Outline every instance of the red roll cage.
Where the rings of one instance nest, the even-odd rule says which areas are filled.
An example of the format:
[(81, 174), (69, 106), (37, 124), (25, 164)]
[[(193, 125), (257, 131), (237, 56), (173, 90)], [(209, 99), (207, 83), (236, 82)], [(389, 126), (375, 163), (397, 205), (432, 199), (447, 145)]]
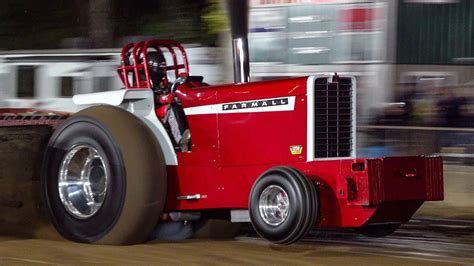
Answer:
[[(124, 46), (121, 53), (121, 66), (116, 69), (126, 89), (152, 88), (149, 73), (149, 65), (143, 62), (147, 62), (147, 52), (149, 48), (154, 48), (159, 53), (163, 54), (162, 48), (166, 48), (171, 55), (173, 63), (173, 65), (166, 65), (167, 71), (174, 71), (175, 78), (182, 75), (189, 75), (189, 68), (187, 56), (185, 50), (179, 42), (171, 40), (151, 40), (147, 41), (134, 43), (130, 43)], [(177, 52), (179, 51), (181, 55), (181, 62), (178, 62)], [(179, 71), (184, 68), (184, 71)], [(165, 79), (168, 79), (166, 75)]]

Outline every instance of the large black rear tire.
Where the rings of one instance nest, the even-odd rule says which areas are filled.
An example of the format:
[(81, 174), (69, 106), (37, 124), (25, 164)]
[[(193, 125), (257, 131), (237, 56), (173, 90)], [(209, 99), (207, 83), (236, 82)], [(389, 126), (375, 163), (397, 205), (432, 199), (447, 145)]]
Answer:
[(296, 169), (288, 167), (275, 167), (270, 169), (261, 175), (254, 184), (251, 191), (249, 201), (249, 213), (252, 224), (257, 233), (262, 237), (276, 244), (290, 244), (297, 241), (308, 233), (311, 228), (315, 225), (318, 211), (318, 204), (317, 193), (313, 183), (309, 179)]
[[(146, 125), (132, 114), (122, 109), (110, 106), (96, 106), (84, 110), (76, 114), (65, 122), (55, 131), (48, 144), (44, 157), (41, 181), (44, 201), (52, 223), (59, 233), (67, 239), (78, 242), (106, 244), (134, 244), (144, 242), (156, 224), (164, 207), (167, 185), (165, 161), (159, 144)], [(82, 186), (73, 186), (75, 166), (67, 167), (72, 160), (82, 162), (74, 150), (84, 150), (94, 154), (99, 159), (96, 168), (89, 167), (90, 181), (87, 190), (80, 179)], [(101, 176), (102, 184), (102, 193), (98, 193), (77, 197), (76, 194), (88, 194), (91, 190), (94, 175)], [(78, 202), (86, 198), (91, 202), (100, 201), (95, 211), (83, 211), (83, 207), (75, 202), (76, 197)], [(64, 177), (69, 177), (69, 186), (65, 186)], [(65, 188), (61, 191), (60, 180)], [(77, 193), (68, 193), (75, 188)]]

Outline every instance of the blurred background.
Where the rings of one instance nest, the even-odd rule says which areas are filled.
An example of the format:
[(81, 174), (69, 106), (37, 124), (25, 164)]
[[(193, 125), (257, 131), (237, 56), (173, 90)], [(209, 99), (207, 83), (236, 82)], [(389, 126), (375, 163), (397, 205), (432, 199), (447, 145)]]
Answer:
[[(463, 200), (474, 206), (474, 178), (472, 173), (474, 162), (474, 0), (384, 0), (372, 1), (342, 0), (250, 0), (249, 40), (251, 65), (251, 77), (253, 81), (336, 72), (341, 75), (357, 76), (358, 136), (358, 156), (384, 156), (422, 154), (443, 154), (448, 169), (470, 173), (458, 178), (470, 178), (458, 183), (464, 189)], [(32, 107), (45, 109), (76, 110), (70, 98), (74, 94), (120, 89), (122, 85), (116, 74), (116, 68), (119, 64), (119, 49), (126, 43), (153, 38), (178, 40), (185, 44), (190, 60), (191, 74), (204, 76), (207, 83), (215, 84), (233, 81), (230, 37), (223, 0), (144, 0), (140, 1), (118, 0), (51, 0), (47, 2), (31, 0), (2, 0), (0, 4), (0, 107)]]

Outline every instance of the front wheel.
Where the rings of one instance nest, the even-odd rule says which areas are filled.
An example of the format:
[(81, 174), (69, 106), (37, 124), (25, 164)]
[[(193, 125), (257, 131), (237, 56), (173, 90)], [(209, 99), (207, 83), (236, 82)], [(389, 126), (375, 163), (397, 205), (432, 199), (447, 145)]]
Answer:
[(296, 169), (285, 167), (274, 167), (262, 174), (254, 184), (251, 191), (249, 201), (249, 211), (252, 224), (257, 233), (264, 238), (276, 244), (290, 244), (297, 241), (308, 233), (309, 230), (315, 225), (318, 209), (317, 193), (313, 184), (309, 179)]

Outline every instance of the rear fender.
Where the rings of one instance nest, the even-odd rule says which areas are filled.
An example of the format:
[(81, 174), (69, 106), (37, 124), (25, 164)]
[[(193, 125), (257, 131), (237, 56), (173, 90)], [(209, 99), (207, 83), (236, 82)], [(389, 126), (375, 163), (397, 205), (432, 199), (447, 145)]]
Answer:
[(156, 115), (154, 107), (154, 96), (152, 90), (148, 89), (123, 89), (121, 90), (75, 95), (73, 98), (74, 103), (79, 106), (106, 105), (111, 105), (120, 107), (128, 111), (136, 116), (146, 124), (150, 128), (160, 144), (167, 165), (177, 165), (177, 157), (172, 143), (167, 132)]
[(105, 104), (109, 105), (118, 106), (127, 101), (146, 99), (150, 95), (147, 93), (149, 89), (138, 90), (136, 89), (132, 90), (128, 89), (119, 90), (102, 92), (83, 94), (73, 96), (73, 102), (77, 105), (90, 105)]

